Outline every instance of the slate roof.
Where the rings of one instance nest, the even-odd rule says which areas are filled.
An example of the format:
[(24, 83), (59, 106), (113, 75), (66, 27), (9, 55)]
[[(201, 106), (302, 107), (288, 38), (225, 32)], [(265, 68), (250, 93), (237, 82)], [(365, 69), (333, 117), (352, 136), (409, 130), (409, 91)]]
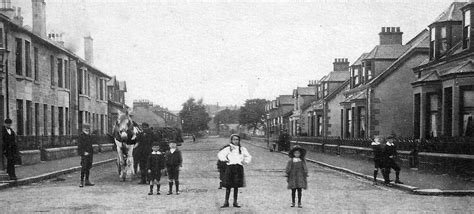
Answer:
[(107, 82), (107, 86), (114, 86), (114, 85), (116, 81), (116, 76), (115, 75), (108, 81)]
[(392, 45), (378, 45), (373, 48), (367, 55), (364, 59), (396, 59), (400, 57), (409, 47), (409, 46), (399, 44), (396, 44)]
[(386, 69), (373, 79), (371, 80), (369, 84), (376, 84), (381, 81), (388, 75), (394, 71), (398, 69), (399, 65), (405, 62), (411, 55), (416, 49), (423, 49), (426, 51), (430, 50), (429, 49), (429, 31), (425, 29), (425, 30), (422, 31), (409, 42), (410, 45), (406, 45), (408, 46), (412, 46), (405, 52), (395, 61)]
[(453, 2), (450, 6), (437, 17), (433, 23), (433, 24), (436, 23), (450, 21), (462, 21), (463, 17), (462, 18), (462, 13), (461, 8), (468, 3), (464, 2)]
[(324, 81), (329, 81), (333, 82), (334, 81), (338, 81), (342, 82), (345, 81), (350, 78), (350, 74), (349, 71), (333, 71), (329, 73), (327, 79)]
[(306, 96), (315, 95), (316, 93), (316, 88), (314, 87), (297, 87), (297, 91), (299, 95), (305, 96), (306, 94)]
[(294, 103), (293, 96), (291, 95), (281, 95), (277, 98), (279, 101), (280, 105), (289, 105), (289, 104), (293, 105)]
[(353, 66), (362, 65), (362, 60), (366, 58), (369, 53), (364, 53), (351, 65)]

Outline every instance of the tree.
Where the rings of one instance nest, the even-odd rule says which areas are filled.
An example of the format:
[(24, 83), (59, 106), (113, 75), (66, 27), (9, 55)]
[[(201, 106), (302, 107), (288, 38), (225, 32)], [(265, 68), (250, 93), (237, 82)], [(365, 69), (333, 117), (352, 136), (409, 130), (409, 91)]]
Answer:
[(242, 125), (246, 125), (249, 129), (253, 129), (253, 133), (255, 134), (256, 129), (260, 126), (265, 124), (265, 105), (268, 101), (264, 99), (249, 99), (251, 100), (246, 100), (245, 104), (240, 109), (239, 119), (239, 123)]
[(218, 131), (219, 129), (219, 124), (226, 124), (239, 123), (239, 116), (240, 110), (234, 110), (227, 109), (220, 111), (214, 116), (214, 121), (213, 121), (216, 125)]
[(191, 97), (182, 105), (183, 107), (179, 114), (183, 122), (182, 126), (183, 132), (190, 133), (194, 134), (208, 129), (208, 123), (211, 119), (209, 115), (206, 111), (206, 109), (201, 98), (196, 103), (196, 100)]

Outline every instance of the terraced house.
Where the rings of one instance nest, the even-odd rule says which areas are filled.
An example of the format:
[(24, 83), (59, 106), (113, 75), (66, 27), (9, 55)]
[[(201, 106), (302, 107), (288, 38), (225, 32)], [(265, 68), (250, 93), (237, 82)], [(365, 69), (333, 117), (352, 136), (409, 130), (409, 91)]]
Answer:
[(45, 0), (32, 0), (33, 22), (33, 27), (23, 26), (23, 19), (19, 11), (14, 8), (9, 1), (1, 5), (0, 12), (0, 62), (1, 66), (0, 73), (0, 120), (11, 118), (18, 135), (39, 136), (73, 135), (78, 133), (83, 124), (90, 124), (92, 130), (96, 130), (100, 134), (105, 134), (107, 123), (107, 102), (106, 81), (111, 77), (92, 66), (92, 38), (86, 38), (86, 55), (90, 61), (84, 60), (65, 48), (59, 34), (46, 34)]
[(335, 99), (337, 94), (347, 85), (347, 81), (349, 78), (349, 61), (345, 58), (337, 59), (333, 62), (333, 71), (318, 81), (317, 89), (316, 100), (311, 102), (311, 104), (308, 108), (308, 121), (310, 122), (311, 136), (331, 136), (340, 134), (341, 125), (339, 109), (339, 99)]
[(413, 102), (411, 98), (412, 90), (410, 84), (415, 78), (411, 69), (421, 63), (428, 58), (428, 33), (425, 29), (405, 44), (402, 44), (402, 33), (398, 27), (382, 27), (380, 34), (379, 32), (380, 43), (373, 48), (370, 52), (362, 54), (351, 67), (350, 76), (350, 80), (348, 85), (349, 89), (343, 91), (344, 98), (340, 103), (340, 121), (342, 121), (340, 136), (344, 138), (361, 138), (372, 137), (376, 135), (385, 135), (394, 134), (398, 136), (408, 137), (412, 135), (411, 128), (413, 114), (413, 110), (412, 106)]
[(474, 64), (474, 40), (472, 23), (474, 23), (474, 3), (456, 2), (452, 3), (434, 22), (429, 25), (430, 33), (429, 54), (429, 59), (413, 69), (416, 80), (413, 81), (414, 117), (413, 133), (416, 138), (426, 139), (444, 136), (449, 137), (474, 136)]

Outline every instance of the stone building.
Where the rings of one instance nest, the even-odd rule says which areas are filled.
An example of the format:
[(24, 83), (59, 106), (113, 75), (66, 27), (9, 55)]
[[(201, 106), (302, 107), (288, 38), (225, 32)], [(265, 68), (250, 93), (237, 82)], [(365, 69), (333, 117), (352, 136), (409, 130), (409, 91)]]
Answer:
[(372, 137), (376, 135), (385, 135), (394, 134), (398, 136), (411, 137), (411, 122), (413, 115), (412, 100), (410, 95), (413, 92), (409, 84), (416, 78), (410, 70), (428, 58), (428, 34), (425, 29), (404, 45), (402, 43), (402, 33), (398, 27), (383, 27), (379, 34), (380, 38), (380, 44), (376, 46), (368, 54), (362, 54), (360, 58), (351, 66), (350, 89), (344, 91), (345, 99), (339, 103), (342, 107), (340, 120), (343, 121), (341, 136), (345, 138), (359, 138)]
[(126, 82), (124, 81), (118, 81), (115, 75), (107, 82), (108, 100), (108, 132), (111, 133), (114, 125), (116, 122), (120, 114), (125, 114), (128, 110), (129, 112), (129, 108), (125, 103), (125, 94), (127, 91)]
[[(102, 134), (106, 134), (107, 115), (106, 82), (110, 77), (70, 51), (64, 48), (63, 43), (55, 34), (46, 35), (45, 0), (32, 0), (33, 22), (33, 27), (23, 26), (21, 14), (9, 4), (2, 4), (0, 10), (0, 53), (1, 57), (0, 86), (0, 106), (1, 110), (0, 119), (9, 118), (13, 119), (13, 126), (19, 135), (51, 136), (77, 134), (83, 124), (90, 124), (92, 128)], [(90, 45), (87, 50), (92, 50), (92, 38), (84, 38)], [(88, 51), (86, 55), (92, 57), (92, 53)]]
[(136, 122), (141, 125), (143, 123), (148, 123), (150, 127), (158, 128), (161, 127), (165, 127), (166, 125), (165, 119), (158, 115), (153, 112), (153, 107), (154, 107), (152, 102), (148, 100), (135, 100), (133, 103), (133, 109), (131, 113), (132, 117), (132, 119)]
[(295, 90), (294, 88), (292, 97), (294, 102), (292, 114), (289, 118), (290, 128), (290, 133), (295, 134), (296, 127), (301, 127), (301, 131), (300, 135), (307, 136), (310, 130), (308, 130), (309, 126), (307, 119), (307, 115), (305, 114), (306, 106), (313, 101), (316, 97), (316, 87), (312, 86), (306, 87), (297, 87)]
[(331, 130), (340, 127), (341, 122), (338, 115), (339, 111), (335, 110), (340, 108), (334, 105), (333, 94), (341, 91), (341, 87), (345, 87), (345, 83), (349, 78), (349, 61), (345, 58), (337, 58), (333, 63), (333, 71), (316, 82), (316, 93), (315, 100), (313, 101), (305, 107), (306, 116), (309, 129), (309, 136), (329, 136), (334, 135), (335, 131)]
[(277, 138), (282, 130), (289, 130), (289, 113), (292, 112), (294, 104), (293, 97), (292, 95), (281, 95), (274, 100), (268, 102), (265, 107), (266, 117), (267, 132), (270, 137)]
[(472, 23), (474, 23), (474, 4), (471, 0), (469, 3), (459, 2), (452, 3), (434, 22), (429, 25), (430, 32), (429, 39), (429, 59), (413, 69), (416, 78), (413, 82), (413, 101), (414, 115), (413, 128), (415, 137), (424, 139), (443, 136), (474, 136), (474, 126), (473, 122), (474, 116), (474, 41)]

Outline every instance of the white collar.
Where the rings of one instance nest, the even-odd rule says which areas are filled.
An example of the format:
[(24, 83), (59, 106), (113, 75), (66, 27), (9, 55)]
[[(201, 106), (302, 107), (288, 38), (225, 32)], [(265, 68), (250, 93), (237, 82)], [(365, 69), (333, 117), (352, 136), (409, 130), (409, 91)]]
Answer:
[(388, 142), (385, 144), (389, 146), (394, 146), (394, 143)]
[(154, 151), (153, 150), (152, 154), (161, 154), (161, 152), (157, 151), (156, 152)]
[(301, 159), (299, 158), (294, 157), (293, 160), (293, 162), (301, 162)]

